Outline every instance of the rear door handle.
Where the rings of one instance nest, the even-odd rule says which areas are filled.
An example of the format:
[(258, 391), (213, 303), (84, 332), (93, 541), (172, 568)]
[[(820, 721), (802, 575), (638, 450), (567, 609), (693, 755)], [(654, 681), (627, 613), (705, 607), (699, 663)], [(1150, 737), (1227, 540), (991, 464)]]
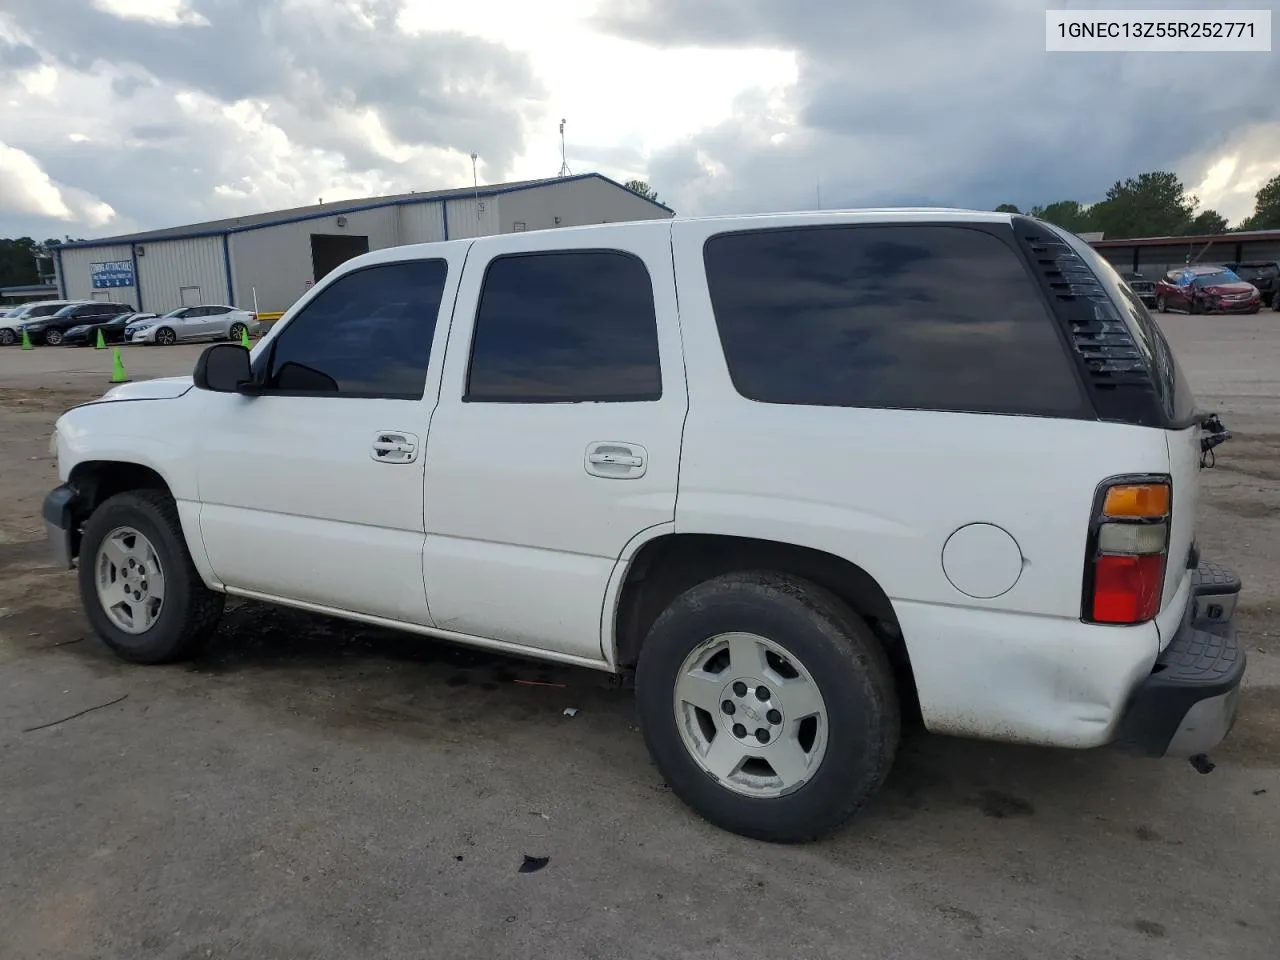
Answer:
[(585, 468), (587, 473), (593, 476), (610, 479), (634, 479), (643, 476), (647, 469), (647, 452), (643, 446), (630, 443), (605, 441), (588, 444), (585, 457)]
[(382, 463), (403, 464), (415, 462), (417, 456), (418, 438), (414, 434), (398, 431), (385, 431), (375, 435), (370, 454), (372, 459)]

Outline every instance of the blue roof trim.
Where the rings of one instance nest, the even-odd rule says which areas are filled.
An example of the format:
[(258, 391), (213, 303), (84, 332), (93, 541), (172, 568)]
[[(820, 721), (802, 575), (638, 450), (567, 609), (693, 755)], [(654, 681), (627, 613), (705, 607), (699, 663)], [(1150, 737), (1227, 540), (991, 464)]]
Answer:
[(36, 284), (34, 285), (17, 285), (0, 288), (0, 295), (9, 296), (13, 296), (30, 293), (45, 293), (58, 290), (56, 284)]
[(59, 244), (57, 249), (84, 249), (120, 245), (124, 243), (145, 244), (179, 240), (220, 237), (290, 224), (386, 208), (429, 203), (445, 204), (452, 199), (466, 200), (474, 196), (489, 197), (537, 189), (565, 182), (575, 182), (591, 179), (598, 179), (640, 198), (674, 215), (675, 211), (661, 202), (640, 196), (616, 181), (601, 174), (592, 172), (524, 185), (482, 188), (452, 197), (433, 197), (427, 194), (373, 202), (362, 205), (281, 218), (248, 225), (179, 233), (148, 240), (121, 240), (108, 238)]

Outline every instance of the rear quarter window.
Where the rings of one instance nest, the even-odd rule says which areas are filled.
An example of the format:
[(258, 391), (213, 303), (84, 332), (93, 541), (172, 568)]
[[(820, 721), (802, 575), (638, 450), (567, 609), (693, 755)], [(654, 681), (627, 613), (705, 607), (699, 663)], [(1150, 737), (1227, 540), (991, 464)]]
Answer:
[(1067, 346), (1019, 254), (995, 234), (974, 226), (924, 225), (815, 226), (723, 234), (708, 239), (704, 251), (706, 275), (719, 334), (733, 384), (745, 398), (768, 403), (1078, 417), (1091, 416)]

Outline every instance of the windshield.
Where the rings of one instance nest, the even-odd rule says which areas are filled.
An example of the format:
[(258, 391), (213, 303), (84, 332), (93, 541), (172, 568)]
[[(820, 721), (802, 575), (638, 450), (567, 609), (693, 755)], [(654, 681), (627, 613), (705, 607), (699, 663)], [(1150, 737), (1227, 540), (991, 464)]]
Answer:
[(1256, 279), (1268, 279), (1280, 276), (1280, 267), (1274, 264), (1266, 264), (1262, 265), (1240, 265), (1235, 271), (1242, 280), (1252, 281)]
[(1140, 351), (1147, 357), (1166, 413), (1173, 426), (1182, 427), (1194, 422), (1196, 411), (1195, 400), (1186, 377), (1163, 332), (1142, 302), (1122, 279), (1111, 264), (1097, 253), (1089, 244), (1065, 230), (1058, 230), (1066, 242), (1092, 269), (1110, 296)]
[(1241, 282), (1239, 277), (1234, 273), (1230, 271), (1222, 271), (1222, 272), (1197, 276), (1193, 282), (1196, 287), (1204, 287), (1230, 283), (1236, 283)]
[(30, 308), (24, 316), (24, 319), (29, 319), (63, 313), (63, 311), (69, 311), (73, 308), (60, 305), (41, 305)]

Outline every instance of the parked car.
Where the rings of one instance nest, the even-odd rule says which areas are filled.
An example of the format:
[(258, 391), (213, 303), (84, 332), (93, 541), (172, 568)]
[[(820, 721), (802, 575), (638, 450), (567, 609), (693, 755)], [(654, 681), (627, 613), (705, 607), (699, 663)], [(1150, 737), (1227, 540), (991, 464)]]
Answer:
[(13, 345), (21, 339), (21, 332), (24, 323), (50, 316), (70, 305), (85, 303), (90, 301), (55, 300), (28, 303), (7, 312), (0, 320), (0, 345)]
[(126, 343), (125, 330), (132, 324), (139, 323), (156, 315), (149, 313), (125, 313), (116, 316), (102, 323), (89, 323), (68, 329), (63, 336), (63, 345), (78, 346), (82, 347), (96, 345), (98, 335), (100, 331), (105, 343)]
[[(1116, 271), (1078, 236), (1021, 215), (944, 210), (879, 210), (651, 221), (508, 234), (381, 250), (340, 265), (290, 309), (251, 352), (235, 342), (208, 346), (190, 376), (123, 384), (61, 416), (52, 439), (60, 480), (42, 511), (57, 563), (74, 567), (90, 625), (126, 661), (155, 664), (187, 657), (216, 629), (226, 596), (253, 598), (479, 647), (619, 673), (632, 671), (644, 740), (670, 789), (716, 825), (768, 841), (806, 840), (835, 828), (876, 793), (893, 764), (906, 703), (937, 733), (1080, 749), (1112, 744), (1150, 756), (1194, 756), (1215, 748), (1232, 725), (1247, 653), (1231, 627), (1240, 578), (1202, 560), (1194, 535), (1203, 456), (1229, 434), (1199, 408), (1166, 337)], [(1054, 293), (1067, 274), (1075, 296)]]
[(258, 335), (261, 326), (254, 312), (223, 305), (202, 305), (178, 308), (161, 316), (129, 327), (127, 333), (128, 342), (167, 345), (182, 341), (221, 339), (240, 340), (243, 333)]
[(32, 341), (54, 346), (61, 344), (66, 332), (76, 326), (101, 324), (123, 313), (136, 313), (136, 308), (126, 304), (103, 301), (90, 301), (66, 306), (52, 314), (34, 319), (24, 318), (22, 324)]
[(1156, 282), (1145, 279), (1142, 274), (1131, 274), (1124, 277), (1130, 288), (1146, 307), (1153, 308), (1157, 307)]
[(1273, 261), (1251, 261), (1247, 262), (1231, 263), (1224, 265), (1239, 276), (1241, 280), (1253, 284), (1258, 290), (1263, 302), (1276, 310), (1280, 310), (1280, 263)]
[(1258, 313), (1262, 303), (1257, 287), (1243, 281), (1232, 271), (1221, 265), (1188, 265), (1170, 270), (1156, 285), (1157, 308), (1160, 312), (1209, 313)]

